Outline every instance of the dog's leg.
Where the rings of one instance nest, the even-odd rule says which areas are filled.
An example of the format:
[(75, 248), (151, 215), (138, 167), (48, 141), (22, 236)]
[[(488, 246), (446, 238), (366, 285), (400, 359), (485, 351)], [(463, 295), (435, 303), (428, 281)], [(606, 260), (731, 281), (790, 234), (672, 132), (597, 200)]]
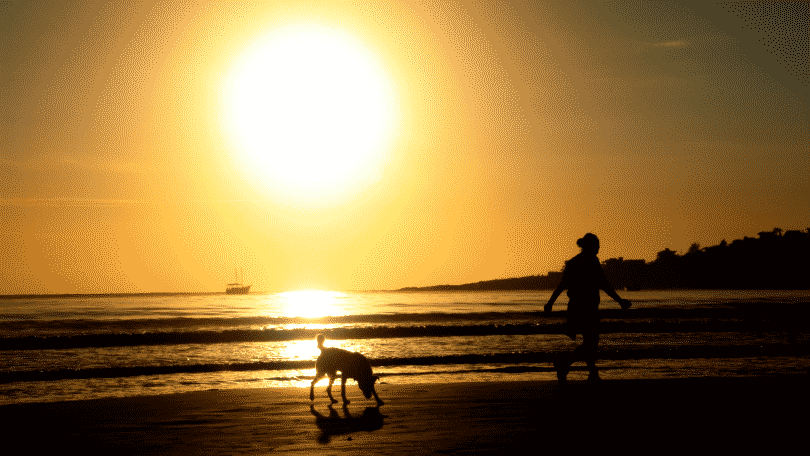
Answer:
[(336, 403), (338, 402), (332, 395), (332, 386), (336, 377), (336, 374), (330, 373), (328, 374), (330, 380), (327, 389), (327, 393), (332, 403)]
[(345, 389), (347, 378), (345, 374), (342, 374), (341, 381), (341, 391), (342, 397), (344, 404), (347, 404), (351, 402), (346, 398)]
[(321, 372), (316, 372), (316, 375), (311, 384), (310, 396), (310, 400), (314, 402), (314, 387), (317, 382), (326, 375), (325, 373)]
[(384, 403), (378, 396), (376, 392), (376, 388), (372, 388), (372, 393), (376, 401), (378, 406), (384, 405)]

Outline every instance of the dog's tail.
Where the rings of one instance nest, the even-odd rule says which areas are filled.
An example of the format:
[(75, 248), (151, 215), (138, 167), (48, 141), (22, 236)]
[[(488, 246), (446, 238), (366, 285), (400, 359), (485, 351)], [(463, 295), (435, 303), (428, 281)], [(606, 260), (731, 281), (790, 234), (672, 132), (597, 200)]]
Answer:
[(316, 340), (317, 338), (318, 348), (322, 350), (324, 348), (323, 344), (325, 340), (325, 336), (321, 334), (320, 334), (316, 336)]

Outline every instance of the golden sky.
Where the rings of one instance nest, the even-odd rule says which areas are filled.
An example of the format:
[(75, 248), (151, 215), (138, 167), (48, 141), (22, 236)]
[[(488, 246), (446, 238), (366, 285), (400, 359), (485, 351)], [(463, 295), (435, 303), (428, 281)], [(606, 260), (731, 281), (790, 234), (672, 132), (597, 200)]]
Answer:
[(222, 291), (239, 267), (255, 291), (390, 289), (540, 274), (559, 269), (578, 251), (575, 240), (590, 231), (602, 238), (600, 257), (653, 258), (663, 248), (683, 251), (693, 242), (710, 245), (772, 229), (803, 229), (810, 226), (810, 129), (808, 125), (809, 2), (294, 2), (250, 1), (206, 2), (11, 2), (0, 2), (0, 224), (0, 294)]

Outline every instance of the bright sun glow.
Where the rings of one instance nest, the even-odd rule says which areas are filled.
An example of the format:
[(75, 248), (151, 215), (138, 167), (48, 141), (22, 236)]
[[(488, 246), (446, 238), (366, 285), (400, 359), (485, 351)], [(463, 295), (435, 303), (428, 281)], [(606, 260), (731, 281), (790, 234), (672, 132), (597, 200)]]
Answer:
[(376, 178), (382, 163), (384, 149), (393, 128), (394, 117), (392, 86), (373, 55), (360, 41), (343, 31), (318, 25), (299, 25), (275, 28), (252, 46), (234, 68), (230, 90), (226, 91), (230, 129), (248, 168), (257, 175), (264, 184), (289, 195), (307, 198), (322, 198)]
[(339, 305), (339, 298), (345, 296), (344, 293), (332, 291), (305, 290), (280, 293), (279, 294), (286, 302), (286, 307), (285, 316), (292, 317), (299, 317), (316, 318), (326, 316), (337, 316), (343, 314)]

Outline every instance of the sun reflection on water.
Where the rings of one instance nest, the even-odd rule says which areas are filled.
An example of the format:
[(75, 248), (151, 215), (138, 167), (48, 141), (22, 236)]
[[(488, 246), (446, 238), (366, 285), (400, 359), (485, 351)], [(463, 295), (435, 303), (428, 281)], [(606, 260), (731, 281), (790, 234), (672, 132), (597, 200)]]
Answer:
[(314, 340), (300, 340), (296, 341), (291, 341), (285, 342), (279, 356), (280, 359), (301, 360), (314, 360), (320, 353), (316, 343)]

